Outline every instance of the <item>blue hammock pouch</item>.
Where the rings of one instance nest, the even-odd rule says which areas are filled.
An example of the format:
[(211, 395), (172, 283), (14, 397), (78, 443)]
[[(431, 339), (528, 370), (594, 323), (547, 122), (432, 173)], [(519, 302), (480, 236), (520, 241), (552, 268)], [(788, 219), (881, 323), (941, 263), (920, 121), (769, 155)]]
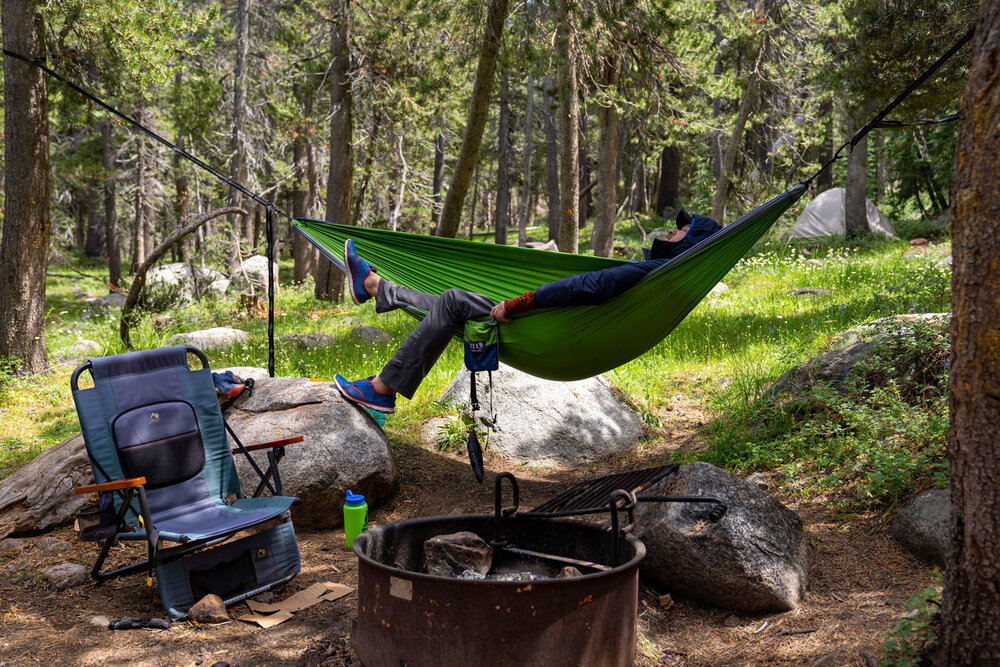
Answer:
[(476, 372), (483, 371), (488, 372), (490, 391), (490, 413), (493, 419), (487, 419), (490, 424), (496, 424), (496, 417), (492, 408), (492, 371), (499, 369), (499, 334), (496, 322), (470, 320), (465, 323), (463, 335), (464, 343), (464, 362), (470, 373), (470, 406), (473, 413), (467, 443), (467, 449), (471, 467), (478, 482), (483, 482), (484, 470), (482, 448), (475, 430), (475, 414), (479, 407), (477, 392)]

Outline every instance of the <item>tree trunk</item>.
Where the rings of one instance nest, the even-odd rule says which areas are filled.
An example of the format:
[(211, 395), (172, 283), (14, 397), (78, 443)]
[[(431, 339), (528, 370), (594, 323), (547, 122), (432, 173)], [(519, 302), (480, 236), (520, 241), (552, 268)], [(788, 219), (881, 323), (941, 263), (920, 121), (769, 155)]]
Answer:
[(364, 168), (363, 175), (360, 186), (354, 199), (354, 207), (351, 220), (351, 224), (356, 225), (360, 224), (360, 220), (361, 212), (368, 186), (370, 182), (372, 173), (375, 149), (379, 132), (381, 116), (376, 109), (372, 115), (372, 124), (367, 141), (368, 147), (368, 151), (364, 161)]
[(94, 179), (88, 179), (87, 186), (88, 210), (88, 216), (86, 233), (84, 247), (84, 252), (87, 257), (93, 258), (101, 256), (104, 248), (103, 238), (98, 209), (99, 203), (99, 197), (97, 184)]
[[(823, 121), (824, 125), (823, 138), (818, 155), (818, 160), (821, 166), (831, 159), (833, 154), (833, 104), (832, 99), (826, 99), (819, 104), (819, 116)], [(832, 167), (824, 170), (815, 178), (813, 195), (821, 193), (833, 187), (833, 171)]]
[[(312, 134), (310, 121), (312, 113), (310, 95), (300, 95), (304, 116), (308, 120), (299, 129), (293, 143), (294, 178), (292, 184), (292, 217), (297, 218), (310, 218), (315, 194), (315, 171), (311, 157), (312, 149), (310, 138)], [(313, 264), (316, 253), (311, 243), (298, 233), (293, 233), (292, 241), (293, 267), (293, 283), (302, 284), (313, 271)]]
[(972, 58), (961, 109), (961, 121), (956, 151), (952, 239), (954, 260), (951, 336), (949, 463), (951, 482), (951, 551), (945, 579), (942, 627), (941, 663), (952, 666), (1000, 664), (1000, 606), (997, 602), (1000, 577), (1000, 485), (995, 481), (1000, 460), (1000, 247), (1000, 89), (1000, 0), (983, 0), (972, 43)]
[[(593, 248), (596, 256), (612, 257), (617, 208), (617, 170), (619, 138), (619, 116), (613, 103), (601, 108), (600, 117), (600, 142), (598, 160), (597, 191), (597, 207), (593, 233)], [(620, 73), (620, 60), (616, 54), (605, 57), (604, 84), (613, 91), (617, 85)]]
[[(232, 154), (230, 169), (230, 175), (233, 180), (241, 185), (245, 184), (247, 174), (246, 159), (247, 75), (247, 65), (249, 46), (249, 5), (252, 0), (237, 0), (236, 15), (236, 57), (234, 77), (233, 125), (231, 146)], [(227, 221), (230, 228), (230, 239), (232, 246), (230, 252), (229, 267), (234, 272), (240, 264), (240, 240), (248, 238), (241, 225), (242, 219), (230, 215)], [(230, 187), (227, 200), (228, 207), (239, 206), (241, 194)]]
[[(768, 55), (770, 39), (769, 35), (765, 34), (761, 38), (761, 45), (756, 57), (753, 68), (749, 75), (738, 110), (732, 133), (726, 146), (723, 156), (722, 167), (718, 176), (711, 217), (720, 221), (724, 220), (729, 193), (740, 145), (742, 144), (747, 121), (757, 101), (759, 87)], [(769, 7), (767, 17), (769, 21), (777, 23), (783, 3), (775, 2)]]
[(403, 134), (399, 133), (396, 138), (398, 162), (397, 172), (393, 180), (397, 187), (396, 197), (396, 201), (390, 215), (390, 230), (397, 231), (403, 203), (405, 199), (406, 186), (408, 174), (408, 166), (405, 159)]
[(578, 147), (579, 125), (579, 105), (577, 85), (575, 32), (569, 10), (569, 0), (557, 0), (556, 36), (558, 93), (559, 102), (560, 188), (560, 205), (558, 247), (562, 252), (577, 253), (579, 229), (579, 151)]
[(662, 217), (666, 208), (677, 208), (677, 199), (679, 194), (680, 174), (680, 149), (674, 145), (663, 147), (660, 158), (659, 177), (657, 188), (656, 207), (654, 212)]
[(533, 112), (534, 102), (533, 98), (534, 84), (533, 78), (530, 74), (527, 78), (524, 141), (524, 146), (522, 162), (522, 184), (519, 205), (518, 234), (518, 243), (519, 247), (525, 247), (527, 242), (527, 230), (530, 220), (531, 186), (532, 182), (531, 174), (533, 147)]
[[(133, 251), (130, 272), (134, 274), (137, 269), (145, 260), (147, 244), (146, 195), (147, 148), (144, 136), (139, 133), (136, 137), (137, 147), (135, 178), (134, 224)], [(136, 120), (141, 124), (145, 124), (144, 109), (141, 105), (136, 113)]]
[[(45, 74), (31, 64), (6, 56), (3, 60), (4, 90), (4, 210), (3, 231), (0, 245), (0, 359), (16, 357), (29, 373), (41, 372), (47, 365), (45, 338), (45, 302), (47, 257), (51, 225), (50, 202), (47, 81)], [(45, 62), (45, 28), (43, 20), (29, 0), (2, 0), (2, 40), (4, 48)]]
[(844, 209), (846, 233), (848, 239), (860, 238), (870, 232), (867, 215), (866, 200), (867, 182), (866, 173), (867, 151), (867, 136), (855, 144), (848, 156), (845, 201)]
[[(326, 220), (336, 222), (348, 222), (351, 215), (351, 192), (353, 172), (352, 130), (352, 91), (349, 76), (351, 56), (350, 45), (350, 0), (332, 0), (333, 24), (331, 35), (331, 47), (333, 58), (330, 74), (332, 116), (330, 123), (330, 159), (327, 188)], [(344, 274), (335, 268), (324, 256), (316, 263), (315, 284), (315, 296), (320, 299), (337, 302), (342, 300)]]
[(432, 197), (433, 201), (432, 208), (432, 226), (435, 230), (441, 218), (442, 198), (441, 194), (443, 186), (445, 153), (445, 136), (446, 124), (443, 106), (438, 112), (438, 133), (435, 140), (434, 165), (433, 170)]
[(588, 184), (592, 184), (591, 177), (591, 167), (587, 147), (587, 125), (588, 115), (586, 111), (586, 104), (579, 114), (579, 132), (578, 137), (579, 155), (578, 159), (579, 171), (579, 184), (578, 227), (586, 226), (586, 222), (593, 216), (593, 206), (592, 187), (587, 188)]
[(109, 271), (109, 281), (112, 286), (119, 286), (121, 282), (121, 258), (116, 203), (115, 152), (112, 146), (112, 127), (110, 119), (100, 121), (102, 140), (102, 157), (104, 173), (104, 199), (106, 243)]
[(497, 186), (496, 204), (494, 218), (495, 227), (494, 240), (495, 244), (502, 245), (507, 245), (509, 209), (510, 201), (510, 182), (509, 165), (510, 157), (509, 120), (510, 112), (508, 103), (509, 81), (509, 76), (505, 72), (501, 79), (500, 104), (499, 112), (497, 154), (498, 163), (496, 180)]
[(554, 89), (554, 84), (551, 75), (546, 75), (543, 80), (544, 96), (544, 116), (548, 205), (548, 240), (558, 240), (560, 217), (560, 204), (557, 130), (554, 110), (556, 105), (552, 93)]
[(508, 0), (490, 0), (477, 69), (464, 135), (440, 219), (435, 232), (436, 236), (455, 237), (458, 231), (464, 202), (475, 167), (480, 144), (488, 115), (489, 100), (492, 89), (498, 51), (504, 23), (507, 15)]

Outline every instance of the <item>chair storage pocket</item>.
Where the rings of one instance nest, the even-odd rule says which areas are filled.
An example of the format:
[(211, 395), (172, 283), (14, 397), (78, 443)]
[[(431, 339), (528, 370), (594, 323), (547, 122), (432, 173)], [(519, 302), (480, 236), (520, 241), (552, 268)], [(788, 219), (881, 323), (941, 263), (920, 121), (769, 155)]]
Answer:
[(185, 557), (159, 566), (156, 570), (159, 591), (165, 608), (173, 621), (185, 617), (189, 608), (207, 594), (214, 593), (230, 604), (265, 591), (291, 578), (299, 569), (299, 557), (292, 524), (288, 521), (268, 529)]

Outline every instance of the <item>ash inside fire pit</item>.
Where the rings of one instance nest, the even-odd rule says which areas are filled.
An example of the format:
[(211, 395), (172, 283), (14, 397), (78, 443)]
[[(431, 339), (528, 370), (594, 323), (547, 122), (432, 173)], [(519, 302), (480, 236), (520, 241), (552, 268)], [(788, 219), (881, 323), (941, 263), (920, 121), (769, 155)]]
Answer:
[(434, 536), (424, 542), (420, 572), (433, 575), (478, 581), (487, 580), (492, 581), (525, 582), (570, 577), (583, 575), (576, 567), (563, 565), (558, 561), (520, 554), (501, 547), (495, 551), (484, 539), (468, 530), (456, 533)]

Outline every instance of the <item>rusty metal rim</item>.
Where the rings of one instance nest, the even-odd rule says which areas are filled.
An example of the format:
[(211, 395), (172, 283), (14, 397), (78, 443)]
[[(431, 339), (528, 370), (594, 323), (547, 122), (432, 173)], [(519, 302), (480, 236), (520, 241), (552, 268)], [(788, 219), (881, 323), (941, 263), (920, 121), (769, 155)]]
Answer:
[[(400, 573), (419, 580), (448, 582), (452, 584), (480, 587), (486, 585), (502, 588), (523, 588), (526, 582), (520, 581), (507, 581), (464, 579), (434, 575), (402, 569), (378, 561), (370, 557), (362, 551), (369, 538), (368, 533), (378, 531), (389, 526), (411, 526), (446, 521), (492, 521), (494, 517), (490, 514), (456, 514), (414, 518), (382, 525), (360, 534), (354, 540), (352, 549), (356, 556), (367, 564), (394, 576)], [(625, 541), (633, 547), (635, 553), (631, 559), (606, 571), (585, 574), (573, 580), (585, 579), (590, 580), (613, 576), (638, 565), (646, 555), (645, 545), (642, 541), (630, 534), (625, 534)], [(589, 529), (601, 528), (593, 523), (572, 519), (544, 516), (527, 516), (518, 514), (508, 518), (513, 518), (565, 525), (583, 526)], [(530, 581), (532, 586), (562, 585), (566, 580), (555, 579), (546, 580)]]

